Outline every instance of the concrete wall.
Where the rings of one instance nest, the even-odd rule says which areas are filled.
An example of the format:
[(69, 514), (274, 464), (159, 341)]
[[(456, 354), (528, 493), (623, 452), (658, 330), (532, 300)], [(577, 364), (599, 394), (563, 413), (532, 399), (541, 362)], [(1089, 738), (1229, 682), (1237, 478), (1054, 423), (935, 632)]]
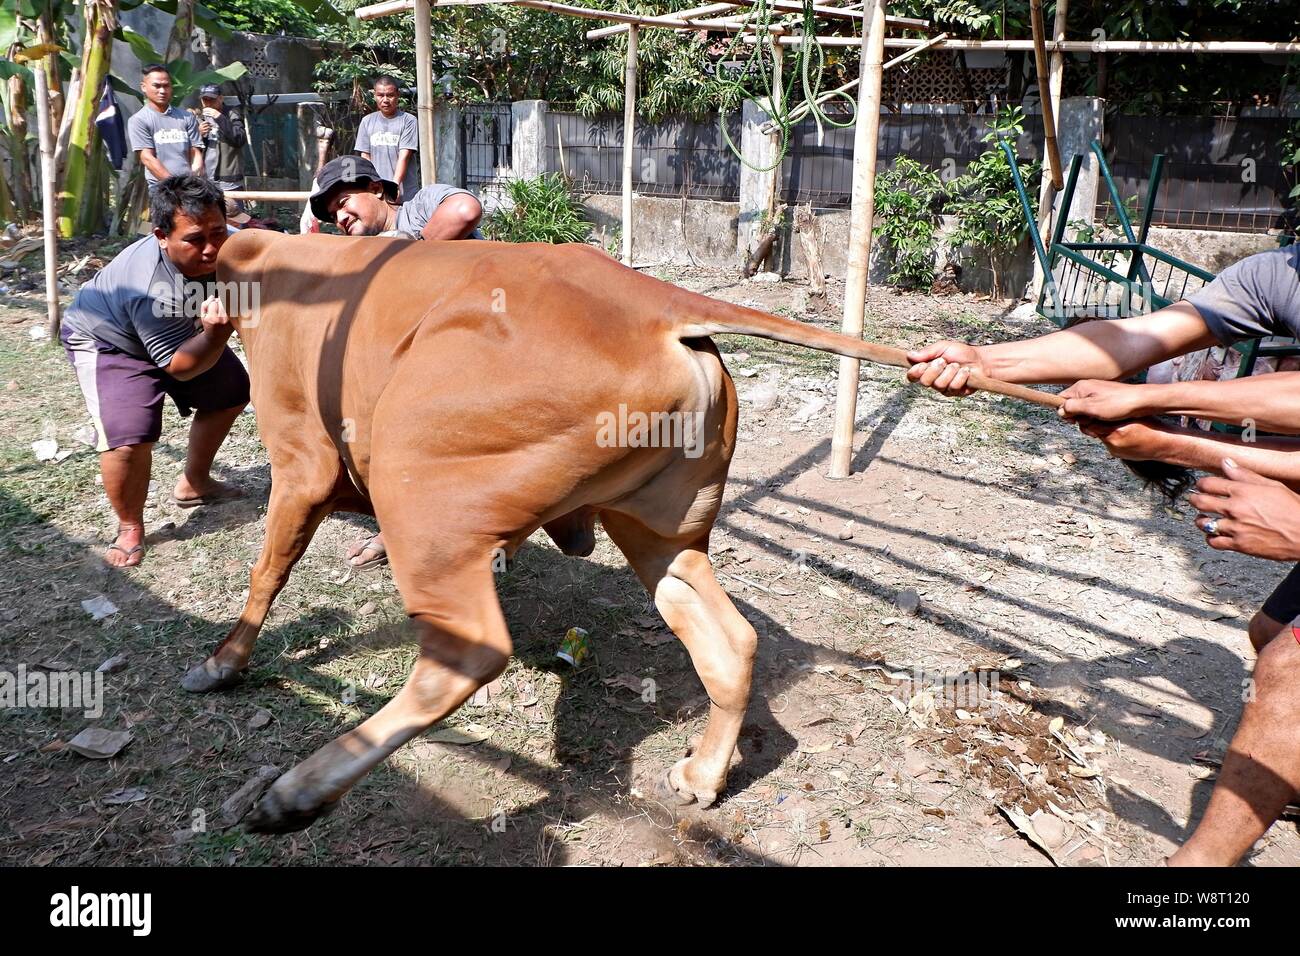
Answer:
[[(741, 270), (744, 255), (737, 249), (740, 203), (638, 196), (634, 198), (634, 262), (639, 265), (667, 264)], [(813, 209), (821, 235), (823, 262), (829, 276), (841, 277), (846, 273), (849, 224), (848, 209)], [(588, 216), (594, 224), (593, 238), (607, 249), (620, 230), (622, 201), (618, 195), (589, 195), (581, 197)], [(806, 266), (796, 238), (787, 232), (776, 249), (776, 271), (792, 278), (806, 278)], [(1003, 290), (1006, 295), (1017, 294), (1030, 277), (1031, 264), (1027, 242), (1011, 261), (1003, 264)], [(974, 291), (989, 291), (992, 276), (982, 258), (963, 257), (962, 284)], [(887, 258), (877, 247), (872, 255), (871, 282), (885, 285), (889, 269)], [(941, 243), (937, 261), (945, 262), (946, 249)], [(952, 226), (947, 221), (941, 234)]]
[(1148, 238), (1148, 243), (1185, 261), (1216, 273), (1220, 272), (1233, 263), (1252, 254), (1277, 247), (1277, 238), (1270, 235), (1179, 229), (1152, 226)]
[[(743, 263), (736, 244), (740, 203), (638, 196), (634, 198), (634, 261), (639, 265), (666, 264), (740, 270)], [(1189, 262), (1216, 273), (1249, 254), (1276, 247), (1274, 236), (1152, 227), (1149, 243)], [(843, 277), (847, 267), (849, 211), (841, 209), (813, 209), (821, 235), (824, 266), (831, 277)], [(618, 195), (586, 195), (581, 200), (594, 225), (593, 238), (607, 248), (619, 232), (621, 203)], [(999, 264), (1002, 295), (1017, 296), (1032, 276), (1033, 255), (1027, 238), (1013, 255)], [(959, 254), (958, 260), (962, 267), (961, 285), (966, 291), (988, 292), (992, 288), (992, 275), (984, 255)], [(791, 278), (806, 278), (806, 267), (796, 237), (786, 235), (776, 250), (776, 270)], [(872, 254), (871, 281), (875, 284), (887, 283), (888, 261), (877, 244)], [(947, 218), (941, 227), (937, 262), (942, 264), (949, 253), (942, 240), (954, 224)]]
[[(720, 268), (740, 268), (740, 258), (736, 248), (739, 203), (635, 196), (633, 203), (634, 231), (633, 261), (637, 264), (657, 264), (692, 265)], [(593, 236), (602, 247), (609, 249), (619, 233), (621, 222), (621, 196), (600, 194), (581, 197), (588, 217), (594, 224)]]

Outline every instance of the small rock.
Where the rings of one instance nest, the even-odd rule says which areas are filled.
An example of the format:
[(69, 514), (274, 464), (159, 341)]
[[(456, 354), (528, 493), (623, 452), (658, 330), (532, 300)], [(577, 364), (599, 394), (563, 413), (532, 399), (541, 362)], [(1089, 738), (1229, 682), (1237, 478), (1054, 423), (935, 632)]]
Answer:
[(259, 729), (268, 725), (272, 721), (272, 716), (270, 712), (262, 708), (258, 708), (253, 717), (249, 720), (248, 725), (250, 729)]
[(92, 616), (93, 620), (97, 621), (117, 613), (119, 609), (104, 595), (99, 595), (94, 598), (82, 601), (81, 605), (84, 611)]
[(133, 787), (117, 790), (105, 796), (102, 801), (106, 805), (123, 805), (142, 801), (148, 799), (149, 793), (145, 788)]
[(769, 271), (758, 273), (751, 277), (750, 281), (757, 283), (781, 283), (781, 277), (778, 273)]
[(45, 462), (55, 460), (59, 450), (56, 439), (46, 438), (30, 443), (35, 457), (38, 462)]
[(221, 806), (221, 819), (226, 826), (234, 826), (249, 812), (260, 795), (280, 774), (278, 767), (267, 765), (258, 769), (255, 775), (226, 800)]
[(774, 409), (780, 401), (780, 393), (774, 384), (762, 384), (747, 392), (746, 398), (754, 411), (765, 412)]
[(852, 540), (854, 536), (853, 522), (849, 520), (838, 533), (838, 540)]
[(1030, 818), (1033, 828), (1048, 846), (1053, 849), (1059, 848), (1065, 844), (1069, 837), (1069, 830), (1064, 822), (1054, 815), (1038, 809)]
[(900, 591), (895, 597), (894, 602), (901, 610), (908, 614), (914, 614), (918, 613), (920, 602), (920, 595), (916, 590), (910, 588)]
[(126, 655), (114, 655), (106, 660), (97, 668), (97, 672), (104, 673), (115, 673), (124, 669), (128, 666), (128, 661)]
[(126, 731), (113, 731), (93, 727), (89, 727), (81, 731), (67, 744), (67, 748), (80, 755), (92, 759), (107, 759), (114, 756), (127, 746), (133, 738), (131, 733)]
[(374, 614), (377, 610), (377, 604), (372, 601), (368, 601), (361, 606), (358, 610), (358, 615), (367, 616)]

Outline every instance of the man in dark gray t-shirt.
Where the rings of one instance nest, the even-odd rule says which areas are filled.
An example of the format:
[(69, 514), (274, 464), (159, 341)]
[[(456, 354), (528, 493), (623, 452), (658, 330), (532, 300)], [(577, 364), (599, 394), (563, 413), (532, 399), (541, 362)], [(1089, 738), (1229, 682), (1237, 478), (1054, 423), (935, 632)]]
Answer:
[(420, 188), (419, 147), (418, 125), (415, 116), (398, 108), (399, 92), (396, 80), (388, 76), (379, 76), (373, 83), (372, 92), (377, 109), (363, 118), (359, 125), (354, 148), (364, 158), (372, 162), (383, 178), (399, 185), (399, 199), (404, 202), (409, 201)]
[[(173, 489), (173, 502), (184, 509), (238, 496), (235, 489), (211, 478), (210, 467), (217, 451), (249, 398), (249, 380), (242, 364), (226, 344), (233, 329), (220, 299), (208, 297), (217, 290), (213, 283), (217, 254), (228, 235), (222, 191), (211, 181), (194, 175), (164, 178), (150, 194), (154, 233), (129, 246), (78, 291), (63, 321), (61, 341), (72, 364), (96, 430), (103, 487), (118, 518), (118, 532), (104, 559), (116, 568), (139, 565), (144, 553), (143, 513), (148, 493), (153, 446), (161, 436), (164, 397), (170, 396), (183, 416), (194, 412), (183, 473)], [(256, 290), (247, 296), (240, 292), (240, 305), (259, 302)]]
[(190, 113), (171, 106), (172, 92), (171, 76), (166, 67), (159, 64), (149, 64), (144, 67), (141, 88), (146, 104), (130, 118), (127, 127), (129, 144), (144, 168), (149, 189), (169, 176), (203, 173), (203, 144), (197, 119)]
[(375, 236), (386, 232), (401, 231), (419, 239), (438, 240), (482, 238), (477, 228), (483, 209), (475, 196), (466, 190), (435, 183), (417, 191), (408, 202), (398, 204), (396, 185), (383, 177), (372, 163), (354, 156), (343, 156), (326, 163), (317, 174), (318, 188), (308, 201), (313, 214), (320, 221), (334, 223), (350, 236)]
[[(970, 370), (1014, 383), (1073, 383), (1063, 393), (1062, 417), (1076, 419), (1085, 433), (1102, 440), (1113, 456), (1136, 461), (1158, 461), (1215, 473), (1201, 480), (1189, 503), (1203, 513), (1194, 520), (1210, 547), (1279, 560), (1300, 556), (1300, 498), (1286, 487), (1300, 488), (1300, 440), (1256, 435), (1258, 431), (1300, 435), (1300, 372), (1280, 372), (1233, 380), (1130, 384), (1118, 381), (1173, 357), (1247, 338), (1300, 335), (1300, 245), (1258, 253), (1237, 263), (1189, 298), (1147, 315), (1085, 323), (1033, 339), (976, 347), (946, 340), (909, 353), (909, 379), (952, 396), (967, 395)], [(1295, 731), (1300, 719), (1300, 565), (1278, 587), (1251, 620), (1246, 632), (1258, 655), (1243, 713), (1204, 815), (1189, 839), (1168, 861), (1171, 865), (1233, 865), (1249, 851), (1300, 789), (1300, 750)], [(1163, 415), (1208, 419), (1244, 428), (1241, 436), (1178, 427), (1154, 418)]]
[[(317, 176), (318, 187), (308, 201), (313, 214), (320, 221), (334, 223), (350, 236), (377, 236), (390, 233), (426, 240), (482, 239), (477, 227), (482, 215), (482, 206), (469, 191), (435, 183), (421, 189), (407, 202), (398, 205), (396, 184), (382, 177), (373, 164), (353, 156), (335, 158), (322, 166)], [(382, 535), (376, 535), (351, 547), (348, 557), (353, 567), (363, 571), (387, 562)]]

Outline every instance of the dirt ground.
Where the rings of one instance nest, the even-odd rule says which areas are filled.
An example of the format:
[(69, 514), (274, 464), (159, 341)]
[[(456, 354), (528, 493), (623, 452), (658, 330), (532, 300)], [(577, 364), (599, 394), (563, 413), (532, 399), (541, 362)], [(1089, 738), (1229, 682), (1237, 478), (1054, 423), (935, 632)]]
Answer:
[[(62, 349), (29, 333), (44, 315), (32, 293), (0, 296), (0, 523), (0, 669), (90, 670), (121, 654), (127, 666), (106, 676), (103, 716), (47, 709), (0, 710), (0, 862), (11, 864), (347, 864), (1156, 865), (1191, 832), (1237, 719), (1251, 663), (1244, 625), (1285, 569), (1206, 548), (1186, 506), (1168, 509), (1093, 443), (1040, 409), (985, 395), (954, 403), (906, 385), (897, 369), (863, 369), (852, 478), (826, 479), (836, 360), (759, 340), (720, 340), (742, 397), (740, 442), (712, 549), (720, 580), (761, 635), (752, 703), (728, 790), (711, 810), (669, 808), (658, 800), (656, 782), (703, 727), (708, 701), (688, 659), (607, 537), (590, 559), (566, 559), (539, 533), (499, 579), (517, 654), (500, 681), (434, 731), (398, 752), (309, 831), (276, 839), (247, 834), (223, 816), (223, 804), (265, 765), (284, 770), (382, 705), (400, 686), (414, 657), (389, 572), (347, 573), (342, 553), (369, 525), (353, 515), (328, 518), (274, 608), (245, 684), (226, 695), (186, 696), (177, 682), (224, 634), (238, 613), (262, 535), (270, 473), (250, 414), (240, 418), (217, 471), (250, 492), (244, 502), (181, 513), (169, 496), (184, 451), (186, 428), (170, 406), (156, 454), (145, 565), (122, 573), (99, 560), (113, 525), (92, 453), (76, 436), (88, 419)], [(1012, 320), (1004, 302), (871, 292), (867, 336), (902, 346), (949, 336), (984, 342), (1047, 331), (1045, 323)], [(716, 296), (828, 324), (838, 323), (841, 286), (820, 318), (807, 313), (805, 284), (749, 282), (698, 270), (662, 270), (658, 276)], [(115, 759), (89, 760), (64, 746), (87, 725), (131, 732), (132, 741)], [(1256, 865), (1300, 864), (1300, 833), (1279, 822), (1249, 858)], [(589, 630), (593, 654), (575, 670), (553, 656), (571, 626)], [(32, 443), (52, 437), (70, 456), (39, 462)], [(106, 596), (119, 610), (96, 622), (81, 603)]]

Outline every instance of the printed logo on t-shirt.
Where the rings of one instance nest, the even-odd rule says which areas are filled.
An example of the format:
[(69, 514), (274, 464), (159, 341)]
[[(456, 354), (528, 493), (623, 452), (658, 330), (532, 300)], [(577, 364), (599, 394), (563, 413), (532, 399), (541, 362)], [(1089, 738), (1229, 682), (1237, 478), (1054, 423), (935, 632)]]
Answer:
[(399, 132), (375, 132), (370, 135), (371, 146), (394, 147), (399, 147), (401, 137)]
[(154, 132), (153, 137), (156, 144), (175, 144), (188, 142), (189, 138), (187, 132), (183, 129), (161, 129)]

